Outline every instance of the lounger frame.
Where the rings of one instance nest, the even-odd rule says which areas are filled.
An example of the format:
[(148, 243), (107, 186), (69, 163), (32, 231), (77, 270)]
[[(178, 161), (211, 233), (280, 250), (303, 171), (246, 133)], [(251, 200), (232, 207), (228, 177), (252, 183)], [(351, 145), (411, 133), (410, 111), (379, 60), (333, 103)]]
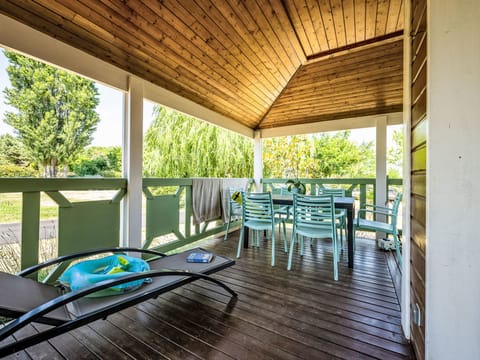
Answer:
[[(47, 323), (54, 326), (39, 333), (0, 347), (0, 357), (14, 353), (99, 319), (106, 319), (108, 315), (112, 314), (129, 307), (160, 295), (196, 280), (201, 279), (211, 282), (225, 289), (235, 299), (237, 295), (232, 289), (222, 282), (209, 276), (209, 274), (219, 271), (235, 264), (234, 260), (223, 257), (226, 261), (215, 268), (199, 273), (177, 270), (156, 270), (128, 275), (116, 279), (103, 281), (79, 291), (68, 292), (35, 308), (12, 321), (0, 329), (0, 342), (30, 323), (35, 322)], [(118, 302), (105, 308), (82, 315), (67, 321), (63, 321), (56, 319), (49, 319), (45, 315), (54, 310), (98, 291), (135, 280), (169, 276), (183, 276), (179, 280), (157, 288), (152, 288), (146, 291), (137, 290), (135, 296), (122, 297), (121, 295), (117, 296)], [(107, 249), (94, 250), (61, 257), (26, 269), (17, 275), (22, 276), (30, 275), (46, 267), (68, 261), (104, 253), (134, 252), (148, 254), (161, 258), (169, 256), (152, 250), (132, 248), (113, 248)]]

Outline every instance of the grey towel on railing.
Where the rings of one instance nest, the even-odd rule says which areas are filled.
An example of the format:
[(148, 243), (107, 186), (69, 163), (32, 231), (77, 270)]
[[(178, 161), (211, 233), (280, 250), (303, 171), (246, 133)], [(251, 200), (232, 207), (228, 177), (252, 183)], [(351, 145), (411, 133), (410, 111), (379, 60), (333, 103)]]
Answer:
[(248, 182), (248, 178), (226, 178), (222, 180), (221, 191), (221, 195), (222, 215), (223, 223), (227, 223), (229, 219), (228, 214), (229, 200), (229, 191), (228, 193), (229, 188), (241, 189), (245, 191)]
[(212, 178), (194, 178), (192, 181), (192, 206), (193, 224), (198, 224), (209, 220), (220, 219), (222, 215), (220, 193), (221, 195), (221, 187), (222, 179)]

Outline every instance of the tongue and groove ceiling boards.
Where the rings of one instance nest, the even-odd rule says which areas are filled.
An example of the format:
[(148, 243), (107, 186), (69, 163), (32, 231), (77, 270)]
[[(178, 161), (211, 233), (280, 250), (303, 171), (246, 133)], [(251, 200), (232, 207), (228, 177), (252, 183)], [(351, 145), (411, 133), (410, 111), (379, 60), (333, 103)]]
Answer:
[(252, 129), (264, 129), (346, 118), (395, 112), (402, 110), (403, 0), (239, 0), (235, 1), (201, 0), (1, 0), (0, 8), (1, 13), (207, 108), (232, 119)]

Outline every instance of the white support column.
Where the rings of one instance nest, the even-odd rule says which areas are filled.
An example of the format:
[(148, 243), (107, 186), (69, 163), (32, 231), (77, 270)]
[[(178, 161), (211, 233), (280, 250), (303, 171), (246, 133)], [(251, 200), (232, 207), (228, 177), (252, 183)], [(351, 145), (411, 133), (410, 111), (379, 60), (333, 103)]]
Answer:
[(123, 224), (123, 235), (122, 242), (124, 246), (141, 247), (142, 221), (142, 166), (143, 144), (143, 84), (142, 80), (133, 76), (129, 76), (129, 87), (125, 97), (124, 127), (123, 146), (123, 175), (128, 181), (128, 190), (124, 201)]
[(427, 87), (428, 141), (427, 147), (426, 270), (425, 359), (480, 359), (480, 313), (479, 309), (480, 289), (480, 250), (479, 231), (480, 187), (478, 183), (480, 176), (480, 123), (479, 119), (480, 109), (479, 95), (480, 91), (480, 7), (478, 1), (466, 0), (448, 0), (444, 1), (429, 1), (427, 8), (428, 26), (427, 37), (428, 59)]
[[(386, 201), (387, 183), (386, 179), (387, 173), (387, 163), (386, 159), (387, 155), (387, 116), (382, 116), (377, 119), (376, 128), (376, 198), (376, 205), (385, 206)], [(377, 238), (384, 236), (385, 235), (377, 232)], [(383, 219), (379, 218), (381, 220), (385, 220)]]
[[(411, 97), (411, 37), (406, 35), (404, 38), (404, 58), (403, 65), (404, 69), (403, 78), (403, 107), (404, 141), (403, 164), (403, 197), (402, 201), (403, 205), (402, 210), (402, 257), (401, 298), (400, 300), (402, 312), (401, 317), (403, 331), (407, 339), (410, 339), (410, 298), (411, 294), (410, 289), (410, 243), (411, 235), (410, 226), (411, 180)], [(411, 0), (405, 0), (404, 23), (404, 34), (410, 34), (411, 22), (410, 14), (411, 12)]]
[(255, 189), (257, 192), (262, 191), (262, 187), (261, 180), (263, 176), (263, 141), (261, 137), (261, 131), (256, 131), (254, 135), (254, 175), (253, 175), (255, 183)]

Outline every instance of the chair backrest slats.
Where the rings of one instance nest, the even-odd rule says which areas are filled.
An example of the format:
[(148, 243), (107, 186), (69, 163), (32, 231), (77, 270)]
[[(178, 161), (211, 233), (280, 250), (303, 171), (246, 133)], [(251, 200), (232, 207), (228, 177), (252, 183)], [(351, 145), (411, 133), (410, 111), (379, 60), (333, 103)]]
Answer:
[(241, 213), (241, 211), (242, 207), (240, 203), (233, 199), (234, 193), (237, 192), (241, 194), (241, 193), (243, 190), (244, 189), (229, 188), (228, 192), (229, 196), (230, 211), (235, 214), (237, 213)]
[(298, 226), (306, 226), (319, 229), (332, 227), (335, 221), (335, 210), (332, 196), (322, 196), (302, 195), (294, 194), (294, 223)]
[(317, 191), (317, 195), (330, 195), (338, 197), (345, 197), (345, 189), (340, 189), (334, 188), (336, 189), (330, 188), (318, 188)]
[(397, 219), (398, 212), (400, 203), (401, 203), (402, 197), (402, 193), (398, 192), (396, 196), (393, 203), (392, 208), (392, 214), (396, 216), (391, 217), (391, 221), (392, 225), (394, 228), (396, 227)]
[(245, 221), (253, 220), (258, 221), (266, 221), (271, 222), (273, 217), (273, 205), (271, 196), (271, 192), (261, 193), (248, 193), (242, 192), (242, 200), (244, 216)]

